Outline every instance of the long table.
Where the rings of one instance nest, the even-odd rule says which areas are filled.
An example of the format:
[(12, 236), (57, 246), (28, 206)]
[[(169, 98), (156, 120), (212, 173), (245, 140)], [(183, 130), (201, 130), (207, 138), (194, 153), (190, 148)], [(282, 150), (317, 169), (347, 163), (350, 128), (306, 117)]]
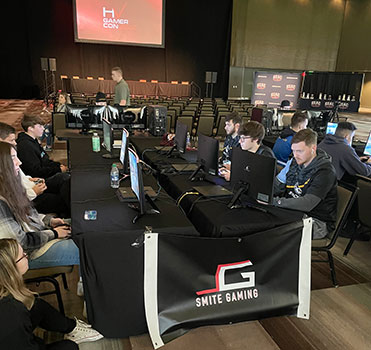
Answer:
[[(145, 333), (147, 329), (145, 317), (143, 295), (143, 246), (139, 244), (138, 249), (132, 246), (133, 242), (140, 241), (146, 226), (151, 226), (154, 232), (173, 234), (197, 236), (197, 232), (190, 222), (167, 194), (162, 192), (156, 201), (161, 213), (157, 215), (146, 215), (133, 225), (132, 220), (136, 213), (128, 207), (127, 203), (120, 202), (116, 195), (115, 190), (110, 187), (110, 166), (115, 160), (102, 158), (103, 151), (97, 154), (92, 151), (90, 138), (70, 139), (71, 171), (71, 203), (73, 239), (79, 247), (81, 267), (88, 318), (89, 322), (107, 338), (122, 338)], [(84, 220), (84, 213), (90, 210), (97, 210), (97, 220)], [(144, 176), (144, 183), (157, 189), (157, 181), (151, 176)], [(130, 183), (124, 180), (121, 186), (130, 186)]]

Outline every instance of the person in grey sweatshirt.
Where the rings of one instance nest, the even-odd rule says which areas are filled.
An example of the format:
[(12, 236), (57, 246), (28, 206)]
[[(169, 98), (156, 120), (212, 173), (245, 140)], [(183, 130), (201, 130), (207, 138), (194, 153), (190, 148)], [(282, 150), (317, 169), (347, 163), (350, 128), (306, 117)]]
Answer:
[(368, 177), (371, 177), (371, 158), (367, 157), (359, 157), (356, 153), (353, 147), (350, 146), (355, 133), (356, 128), (354, 124), (349, 122), (339, 122), (336, 130), (335, 135), (327, 134), (318, 147), (330, 155), (332, 159), (332, 163), (335, 167), (338, 181), (346, 174), (353, 176), (357, 174)]
[(313, 218), (313, 239), (320, 239), (325, 237), (334, 230), (337, 211), (337, 184), (336, 173), (329, 156), (323, 150), (317, 149), (317, 133), (310, 129), (304, 129), (295, 134), (292, 140), (292, 145), (293, 157), (276, 177), (274, 192), (274, 199), (273, 204), (278, 207), (302, 211)]

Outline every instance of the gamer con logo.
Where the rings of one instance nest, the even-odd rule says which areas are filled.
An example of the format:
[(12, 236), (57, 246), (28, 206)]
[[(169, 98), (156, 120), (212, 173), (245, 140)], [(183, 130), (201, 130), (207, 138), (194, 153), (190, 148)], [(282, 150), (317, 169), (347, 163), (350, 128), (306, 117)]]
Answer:
[(321, 101), (311, 101), (311, 106), (314, 107), (320, 107), (321, 105)]
[(272, 92), (271, 94), (271, 98), (274, 99), (279, 99), (280, 97), (280, 93), (278, 92)]
[(349, 103), (345, 102), (343, 102), (339, 104), (339, 108), (342, 109), (347, 109), (349, 107)]
[(262, 90), (266, 88), (266, 84), (264, 83), (257, 83), (257, 89)]
[(273, 81), (279, 82), (277, 81), (282, 81), (283, 76), (281, 75), (273, 75)]
[(294, 84), (287, 84), (286, 86), (286, 90), (289, 91), (294, 91), (296, 89), (296, 85)]
[(333, 108), (334, 106), (334, 102), (332, 101), (327, 101), (329, 102), (325, 102), (325, 108)]
[[(258, 291), (255, 287), (255, 271), (245, 272), (240, 272), (239, 274), (244, 281), (243, 282), (227, 283), (226, 284), (225, 275), (227, 271), (233, 271), (244, 268), (244, 267), (253, 265), (249, 259), (245, 261), (218, 265), (215, 275), (215, 288), (211, 289), (203, 290), (196, 292), (199, 297), (195, 299), (196, 307), (209, 306), (219, 304), (245, 300), (258, 298)], [(221, 292), (227, 292), (225, 293), (219, 293)]]
[(255, 105), (260, 105), (264, 104), (264, 101), (262, 100), (255, 100)]
[[(118, 29), (120, 24), (121, 25), (125, 25), (129, 24), (129, 23), (128, 19), (118, 18), (115, 18), (115, 11), (112, 7), (112, 9), (108, 9), (105, 7), (103, 7), (103, 27), (109, 29)], [(124, 5), (119, 14), (119, 17), (120, 17), (126, 5)]]

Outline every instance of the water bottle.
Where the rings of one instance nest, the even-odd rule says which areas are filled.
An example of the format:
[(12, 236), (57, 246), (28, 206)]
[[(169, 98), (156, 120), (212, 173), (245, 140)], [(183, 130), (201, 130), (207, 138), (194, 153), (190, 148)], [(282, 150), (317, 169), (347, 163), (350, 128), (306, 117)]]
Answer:
[(100, 138), (97, 133), (94, 133), (92, 137), (92, 147), (94, 152), (100, 152)]
[(119, 188), (119, 171), (116, 164), (112, 164), (111, 173), (110, 172), (111, 183), (111, 187), (115, 189)]
[(188, 131), (187, 133), (186, 146), (187, 148), (191, 148), (190, 134)]

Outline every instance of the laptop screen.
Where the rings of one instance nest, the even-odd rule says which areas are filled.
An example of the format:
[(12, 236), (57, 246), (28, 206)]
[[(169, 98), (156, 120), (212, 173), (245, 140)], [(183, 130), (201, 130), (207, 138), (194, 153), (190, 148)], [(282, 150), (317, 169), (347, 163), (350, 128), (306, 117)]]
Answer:
[(371, 156), (371, 132), (370, 132), (366, 143), (364, 151), (364, 155), (366, 155)]
[(103, 119), (103, 144), (105, 148), (108, 152), (111, 152), (112, 148), (112, 132), (111, 123)]
[(338, 124), (336, 123), (329, 122), (327, 125), (326, 134), (333, 134), (331, 135), (335, 134), (335, 132), (337, 128)]
[(120, 154), (120, 160), (123, 165), (124, 165), (126, 153), (127, 136), (127, 132), (126, 129), (123, 129), (122, 136), (122, 140)]
[(138, 179), (138, 166), (136, 154), (131, 150), (129, 150), (129, 156), (130, 172), (131, 188), (137, 197), (138, 201), (139, 199), (140, 201), (139, 177)]

